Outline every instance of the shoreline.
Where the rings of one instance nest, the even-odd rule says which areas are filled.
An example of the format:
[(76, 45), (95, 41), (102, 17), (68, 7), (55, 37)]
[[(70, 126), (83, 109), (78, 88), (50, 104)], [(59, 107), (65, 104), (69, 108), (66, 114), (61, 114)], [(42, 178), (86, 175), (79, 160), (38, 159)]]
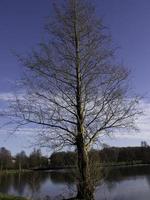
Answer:
[(16, 170), (9, 169), (5, 170), (0, 170), (0, 175), (3, 174), (12, 174), (19, 173), (32, 172), (32, 170), (25, 169), (20, 171), (21, 170)]
[(28, 199), (24, 197), (20, 197), (11, 195), (1, 194), (0, 192), (0, 200), (28, 200)]
[[(130, 163), (125, 163), (127, 164), (123, 163), (118, 163), (114, 164), (103, 164), (96, 167), (102, 168), (104, 167), (108, 168), (112, 168), (127, 167), (139, 167), (146, 166), (150, 166), (150, 163), (132, 163), (134, 164)], [(71, 166), (73, 167), (60, 167), (52, 168), (45, 170), (41, 170), (39, 169), (33, 171), (55, 171), (70, 170), (75, 170), (76, 168), (76, 166)]]
[[(0, 174), (6, 174), (21, 173), (31, 172), (35, 171), (33, 172), (38, 172), (38, 171), (40, 172), (44, 171), (42, 172), (48, 171), (46, 172), (50, 171), (54, 171), (69, 170), (75, 170), (76, 168), (76, 166), (69, 166), (63, 167), (64, 166), (60, 167), (52, 167), (48, 169), (24, 169), (20, 171), (21, 170), (15, 170), (9, 169), (0, 171)], [(120, 167), (131, 167), (150, 166), (150, 163), (114, 163), (106, 164), (102, 163), (104, 164), (98, 165), (96, 166), (100, 168), (105, 167), (110, 168), (112, 167), (114, 168), (117, 167), (115, 168)]]

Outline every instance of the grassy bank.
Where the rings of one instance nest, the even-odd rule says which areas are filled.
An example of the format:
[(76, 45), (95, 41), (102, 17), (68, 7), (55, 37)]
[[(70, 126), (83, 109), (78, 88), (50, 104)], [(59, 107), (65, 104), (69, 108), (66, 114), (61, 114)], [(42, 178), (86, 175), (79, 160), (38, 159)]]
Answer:
[(33, 170), (29, 170), (25, 169), (26, 170), (20, 170), (22, 171), (16, 170), (3, 170), (1, 171), (0, 169), (0, 174), (7, 174), (5, 173), (9, 174), (13, 174), (17, 173), (21, 172), (19, 173), (25, 172), (29, 172)]
[[(139, 166), (147, 166), (149, 165), (150, 167), (150, 163), (145, 163), (141, 161), (131, 161), (133, 162), (129, 161), (131, 162), (114, 162), (98, 163), (93, 164), (97, 166), (96, 167), (102, 168), (103, 167), (109, 167), (107, 168), (116, 167), (128, 167), (132, 166), (130, 167)], [(74, 166), (54, 166), (56, 167), (51, 167), (50, 170), (55, 170), (53, 171), (57, 170), (55, 171), (60, 170), (75, 169), (78, 167)]]
[(6, 195), (0, 194), (0, 200), (28, 200), (25, 198), (21, 197), (17, 197), (9, 195)]

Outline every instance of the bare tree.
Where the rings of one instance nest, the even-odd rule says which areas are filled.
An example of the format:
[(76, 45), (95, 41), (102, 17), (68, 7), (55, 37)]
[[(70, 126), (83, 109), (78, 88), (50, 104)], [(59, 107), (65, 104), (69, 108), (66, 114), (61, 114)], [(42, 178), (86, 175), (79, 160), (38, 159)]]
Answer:
[(10, 112), (18, 121), (20, 125), (28, 123), (32, 123), (41, 126), (42, 131), (40, 135), (40, 144), (44, 146), (51, 144), (54, 148), (61, 148), (68, 145), (74, 146), (77, 152), (78, 158), (78, 162), (79, 180), (77, 190), (77, 198), (89, 200), (93, 199), (93, 186), (90, 177), (88, 153), (90, 149), (99, 139), (101, 135), (110, 133), (118, 129), (131, 128), (133, 127), (136, 114), (138, 113), (136, 107), (137, 99), (128, 94), (127, 82), (129, 73), (125, 68), (120, 65), (114, 63), (114, 50), (110, 44), (111, 40), (101, 20), (97, 19), (94, 8), (88, 0), (68, 0), (64, 1), (58, 1), (54, 5), (55, 16), (51, 17), (46, 26), (46, 30), (48, 34), (48, 39), (40, 44), (39, 50), (33, 50), (29, 56), (20, 59), (25, 67), (25, 75), (22, 82), (24, 86), (25, 95), (20, 98), (18, 97), (15, 102), (11, 105), (12, 112)]

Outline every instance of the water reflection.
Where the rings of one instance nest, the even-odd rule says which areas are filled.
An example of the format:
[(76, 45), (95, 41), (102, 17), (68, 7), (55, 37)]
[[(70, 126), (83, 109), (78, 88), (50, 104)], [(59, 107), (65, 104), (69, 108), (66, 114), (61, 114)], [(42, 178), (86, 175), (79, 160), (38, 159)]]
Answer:
[[(42, 197), (49, 196), (53, 199), (61, 199), (61, 196), (72, 196), (75, 192), (76, 187), (75, 186), (75, 175), (73, 172), (65, 171), (60, 171), (56, 172), (40, 172), (24, 173), (4, 174), (0, 175), (0, 193), (13, 194), (23, 196), (31, 197), (35, 199)], [(146, 166), (142, 167), (115, 168), (110, 170), (109, 175), (105, 176), (105, 180), (96, 188), (95, 195), (95, 200), (130, 200), (128, 199), (137, 200), (142, 200), (140, 199), (149, 200), (150, 198), (150, 167)], [(96, 177), (102, 177), (100, 175)]]
[(58, 172), (54, 171), (50, 173), (50, 177), (52, 182), (56, 184), (59, 183), (57, 184), (63, 183), (61, 184), (66, 183), (71, 184), (75, 183), (76, 176), (74, 171), (60, 171)]

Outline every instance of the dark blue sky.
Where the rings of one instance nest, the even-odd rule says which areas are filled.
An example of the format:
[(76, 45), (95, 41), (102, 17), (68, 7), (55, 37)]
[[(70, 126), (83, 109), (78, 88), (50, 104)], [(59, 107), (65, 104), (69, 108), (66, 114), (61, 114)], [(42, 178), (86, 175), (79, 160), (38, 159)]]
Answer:
[[(105, 25), (108, 27), (115, 44), (121, 48), (117, 51), (118, 59), (132, 71), (132, 76), (131, 74), (133, 88), (135, 89), (135, 92), (146, 95), (148, 102), (150, 97), (150, 0), (95, 0), (98, 15), (102, 17)], [(25, 53), (30, 51), (32, 47), (35, 47), (37, 43), (41, 40), (44, 34), (43, 28), (46, 17), (51, 14), (51, 0), (0, 0), (0, 95), (11, 92), (14, 85), (11, 83), (20, 78), (21, 68), (12, 52), (14, 50), (19, 53)], [(13, 149), (15, 153), (19, 147)], [(127, 140), (129, 144), (133, 142)], [(8, 147), (11, 145), (7, 141)], [(1, 142), (0, 146), (5, 144)], [(122, 144), (120, 140), (120, 144)]]
[(23, 53), (27, 52), (33, 47), (41, 40), (42, 36), (44, 23), (45, 19), (50, 13), (50, 1), (46, 0), (12, 0), (14, 1), (6, 0), (0, 0), (0, 92), (5, 92), (10, 87), (8, 80), (12, 81), (20, 77), (19, 74), (21, 66), (16, 62), (16, 58), (11, 51), (15, 51), (18, 53)]
[(102, 0), (98, 5), (103, 14), (105, 23), (110, 29), (113, 39), (116, 44), (120, 46), (120, 58), (127, 67), (132, 70), (133, 84), (137, 92), (144, 94), (146, 93), (149, 97), (150, 65), (150, 8), (150, 1), (148, 0)]
[[(119, 51), (120, 57), (119, 55), (120, 61), (132, 69), (133, 85), (137, 91), (143, 94), (149, 93), (150, 55), (150, 0), (98, 0), (96, 1), (97, 12), (103, 17), (105, 25), (108, 27), (111, 33), (115, 44), (120, 47)], [(0, 92), (3, 92), (10, 87), (8, 80), (13, 80), (19, 77), (20, 67), (11, 51), (14, 50), (20, 53), (28, 52), (33, 47), (40, 41), (43, 35), (43, 29), (45, 18), (51, 14), (51, 0), (0, 0), (0, 73)]]

